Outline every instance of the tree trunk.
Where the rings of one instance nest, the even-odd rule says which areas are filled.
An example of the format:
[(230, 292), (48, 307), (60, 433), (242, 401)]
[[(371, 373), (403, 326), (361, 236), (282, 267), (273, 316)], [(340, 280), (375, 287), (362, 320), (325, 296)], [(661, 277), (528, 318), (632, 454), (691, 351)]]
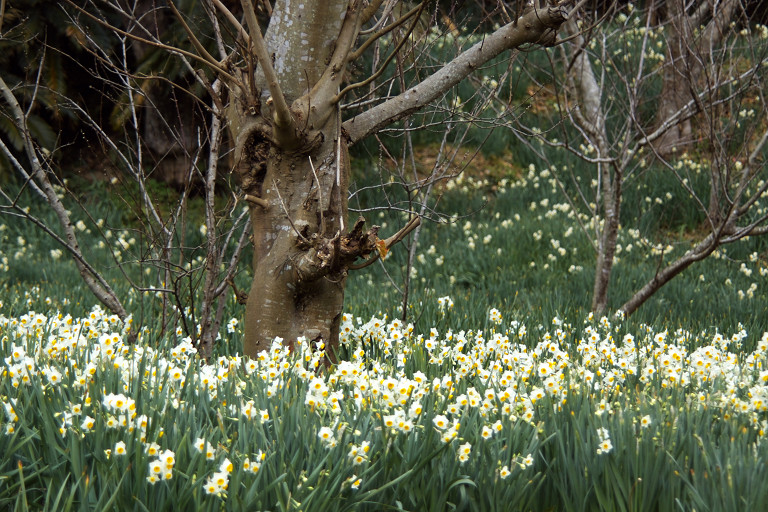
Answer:
[(333, 55), (344, 19), (349, 15), (347, 0), (337, 0), (330, 2), (277, 2), (265, 38), (265, 44), (280, 80), (281, 93), (289, 104), (300, 136), (281, 137), (272, 103), (275, 96), (264, 69), (259, 68), (256, 74), (257, 93), (252, 105), (230, 105), (231, 128), (237, 141), (238, 177), (247, 198), (251, 199), (250, 212), (253, 229), (253, 279), (246, 307), (244, 352), (251, 356), (268, 349), (274, 339), (279, 338), (290, 347), (302, 336), (311, 341), (323, 341), (331, 353), (336, 344), (343, 304), (346, 273), (341, 248), (346, 241), (348, 147), (341, 134), (338, 104), (330, 100), (338, 91), (338, 85), (314, 97), (305, 111), (302, 100), (321, 79)]
[[(607, 307), (609, 285), (616, 252), (622, 194), (623, 169), (616, 163), (601, 162), (598, 166), (600, 188), (596, 208), (603, 204), (602, 226), (596, 226), (598, 242), (592, 305), (592, 310), (597, 313), (602, 313)], [(578, 108), (574, 112), (575, 119), (597, 150), (599, 159), (611, 158), (611, 152), (606, 127), (606, 119), (601, 104), (603, 92), (596, 78), (586, 50), (586, 42), (580, 34), (575, 22), (572, 18), (565, 25), (566, 30), (574, 37), (573, 42), (576, 49), (569, 75), (570, 84), (578, 101)]]
[[(319, 268), (316, 259), (333, 258), (333, 249), (322, 244), (340, 244), (345, 228), (341, 223), (347, 214), (347, 187), (348, 153), (345, 143), (339, 149), (333, 131), (337, 124), (332, 122), (328, 135), (318, 149), (308, 154), (288, 152), (272, 147), (266, 165), (261, 196), (269, 205), (265, 208), (256, 205), (251, 208), (254, 248), (253, 281), (246, 308), (245, 328), (248, 335), (244, 352), (252, 355), (269, 348), (273, 338), (280, 337), (290, 347), (299, 336), (306, 336), (311, 341), (324, 340), (331, 348), (336, 344), (343, 303), (346, 274), (343, 268), (329, 260), (327, 269)], [(342, 159), (341, 165), (337, 165), (337, 151)]]
[[(335, 45), (349, 0), (332, 0), (312, 1), (308, 0), (299, 2), (281, 1), (276, 2), (270, 24), (265, 35), (265, 43), (274, 59), (275, 70), (280, 78), (291, 77), (281, 80), (281, 88), (289, 102), (306, 94), (319, 81), (334, 50)], [(265, 83), (263, 72), (259, 67), (257, 71), (257, 82)], [(267, 92), (265, 87), (262, 92)]]
[(615, 171), (615, 176), (607, 164), (601, 164), (601, 171), (603, 183), (604, 223), (598, 245), (598, 255), (596, 264), (595, 277), (593, 292), (592, 311), (599, 313), (604, 312), (607, 306), (609, 285), (615, 258), (620, 217), (622, 173)]
[[(715, 54), (724, 36), (730, 28), (730, 22), (738, 13), (741, 2), (737, 0), (725, 0), (714, 6), (704, 2), (693, 14), (686, 12), (684, 0), (670, 0), (666, 2), (668, 27), (667, 34), (667, 60), (664, 66), (662, 88), (656, 122), (657, 126), (662, 126), (671, 119), (683, 113), (681, 121), (673, 123), (653, 146), (660, 156), (666, 157), (694, 141), (692, 118), (693, 112), (686, 112), (686, 107), (702, 87), (713, 87), (717, 81), (719, 61)], [(702, 24), (708, 15), (712, 18), (698, 35), (694, 33)], [(709, 70), (705, 68), (705, 63), (709, 65)]]
[[(667, 4), (667, 20), (669, 24), (667, 32), (667, 59), (663, 71), (662, 93), (660, 97), (657, 121), (658, 126), (671, 118), (686, 105), (691, 98), (690, 87), (694, 76), (698, 74), (694, 68), (699, 67), (692, 56), (691, 47), (693, 35), (690, 21), (685, 11), (684, 0), (669, 0)], [(662, 156), (667, 156), (679, 149), (685, 144), (690, 144), (692, 133), (691, 120), (687, 118), (683, 121), (672, 125), (662, 136), (656, 144), (656, 151)]]

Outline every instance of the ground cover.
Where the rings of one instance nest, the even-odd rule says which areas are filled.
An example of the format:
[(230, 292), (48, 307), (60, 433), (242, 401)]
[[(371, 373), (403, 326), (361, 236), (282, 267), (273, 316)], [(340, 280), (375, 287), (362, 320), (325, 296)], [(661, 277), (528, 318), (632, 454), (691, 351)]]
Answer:
[(424, 334), (397, 320), (344, 318), (344, 345), (352, 357), (325, 371), (320, 362), (323, 350), (300, 339), (293, 354), (278, 341), (256, 360), (224, 355), (206, 364), (198, 358), (188, 338), (160, 347), (122, 342), (131, 327), (95, 308), (85, 319), (32, 313), (16, 318), (0, 317), (4, 358), (2, 389), (4, 405), (0, 502), (16, 509), (160, 510), (179, 506), (202, 510), (235, 509), (368, 510), (397, 507), (407, 510), (618, 510), (741, 510), (766, 504), (766, 413), (768, 401), (768, 333), (752, 337), (755, 351), (743, 351), (749, 334), (670, 332), (647, 326), (634, 332), (615, 319), (589, 317), (575, 326), (555, 317), (547, 326), (533, 326), (491, 310), (484, 330), (454, 330), (456, 306), (448, 296), (437, 301), (444, 324)]
[[(407, 510), (745, 510), (768, 503), (765, 486), (768, 334), (764, 319), (765, 244), (756, 238), (686, 271), (633, 317), (593, 317), (587, 311), (594, 254), (583, 230), (591, 221), (558, 198), (551, 168), (531, 166), (519, 174), (489, 179), (495, 172), (469, 174), (442, 190), (445, 222), (426, 224), (415, 266), (407, 270), (402, 250), (350, 280), (339, 364), (325, 370), (319, 363), (323, 348), (300, 343), (291, 355), (279, 343), (257, 360), (241, 359), (240, 309), (232, 299), (214, 360), (200, 361), (182, 328), (160, 335), (152, 296), (129, 290), (135, 314), (129, 325), (93, 306), (70, 264), (45, 237), (9, 221), (0, 230), (3, 272), (0, 313), (0, 344), (3, 355), (0, 502), (9, 508), (58, 510), (161, 509), (176, 506), (198, 509)], [(616, 305), (666, 257), (685, 249), (684, 242), (668, 243), (681, 204), (653, 179), (649, 181), (622, 230), (612, 296)], [(82, 234), (95, 234), (90, 249), (98, 262), (108, 263), (117, 249), (125, 259), (141, 244), (113, 207), (83, 219)], [(399, 279), (408, 270), (414, 279), (406, 319), (402, 319)], [(401, 213), (374, 214), (383, 230), (402, 223)], [(96, 232), (110, 232), (114, 244), (99, 245)], [(135, 345), (127, 342), (131, 330), (139, 336)]]

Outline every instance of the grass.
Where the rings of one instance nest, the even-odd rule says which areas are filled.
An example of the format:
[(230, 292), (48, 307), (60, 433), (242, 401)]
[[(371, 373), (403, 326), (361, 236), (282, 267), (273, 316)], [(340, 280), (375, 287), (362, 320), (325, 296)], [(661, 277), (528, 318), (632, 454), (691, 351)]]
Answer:
[(96, 309), (84, 319), (34, 314), (13, 318), (1, 317), (4, 376), (0, 390), (5, 410), (0, 447), (0, 504), (22, 510), (153, 510), (181, 506), (202, 510), (234, 509), (377, 510), (394, 506), (407, 510), (617, 510), (742, 510), (767, 503), (765, 417), (768, 335), (755, 339), (756, 351), (744, 351), (746, 332), (729, 336), (633, 329), (619, 322), (593, 319), (574, 326), (555, 318), (549, 327), (532, 326), (492, 313), (483, 331), (452, 331), (450, 324), (466, 325), (456, 304), (445, 308), (437, 328), (421, 335), (400, 321), (345, 319), (343, 344), (350, 358), (327, 372), (316, 371), (323, 353), (301, 342), (293, 355), (278, 345), (255, 361), (229, 355), (204, 365), (186, 339), (172, 339), (153, 350), (140, 338), (138, 345), (124, 345), (121, 338), (130, 328)]
[[(421, 328), (428, 328), (433, 319), (418, 306), (440, 296), (452, 295), (471, 326), (480, 324), (491, 307), (498, 307), (544, 323), (556, 315), (585, 316), (590, 305), (595, 252), (571, 209), (553, 185), (549, 170), (533, 168), (518, 181), (510, 180), (505, 188), (467, 177), (444, 195), (440, 206), (452, 222), (426, 225), (421, 237), (412, 301), (417, 312), (408, 317)], [(759, 282), (768, 269), (765, 239), (753, 238), (743, 244), (724, 247), (717, 256), (692, 266), (663, 289), (638, 311), (631, 321), (695, 330), (716, 327), (732, 330), (739, 322), (755, 330), (765, 329), (761, 315), (765, 291)], [(660, 263), (668, 262), (690, 246), (677, 235), (684, 225), (659, 227), (666, 218), (682, 219), (677, 210), (691, 207), (678, 204), (679, 198), (666, 199), (659, 184), (666, 176), (649, 174), (645, 179), (655, 188), (637, 194), (647, 193), (651, 204), (641, 209), (632, 207), (633, 200), (647, 205), (646, 200), (630, 199), (624, 209), (626, 216), (619, 238), (620, 249), (613, 275), (609, 307), (616, 309), (653, 276)], [(397, 285), (401, 282), (405, 261), (405, 251), (399, 248), (381, 266), (373, 265), (349, 280), (347, 309), (356, 315), (367, 316), (380, 312), (399, 317)], [(382, 232), (395, 231), (403, 222), (401, 215), (382, 213), (371, 221), (383, 225)], [(758, 286), (752, 297), (742, 296), (754, 284)], [(671, 245), (662, 253), (652, 249), (659, 246)], [(675, 183), (667, 176), (667, 191)], [(590, 219), (582, 217), (582, 224), (588, 227)], [(384, 271), (395, 278), (392, 284)], [(372, 197), (370, 204), (380, 199)]]

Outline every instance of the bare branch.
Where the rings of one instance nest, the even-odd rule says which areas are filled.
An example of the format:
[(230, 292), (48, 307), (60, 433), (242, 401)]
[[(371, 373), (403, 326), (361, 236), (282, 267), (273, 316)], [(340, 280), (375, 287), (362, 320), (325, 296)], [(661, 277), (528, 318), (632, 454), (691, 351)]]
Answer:
[(213, 301), (216, 297), (216, 277), (220, 262), (220, 250), (216, 242), (216, 227), (215, 194), (219, 155), (222, 136), (222, 113), (217, 111), (211, 119), (210, 148), (205, 184), (205, 221), (207, 238), (205, 272), (201, 310), (201, 330), (199, 344), (205, 357), (209, 356), (213, 346), (215, 335), (218, 331), (218, 325), (211, 325), (214, 318), (212, 314)]
[(719, 245), (719, 241), (717, 237), (712, 234), (699, 243), (691, 250), (656, 273), (653, 278), (649, 281), (618, 309), (627, 316), (635, 312), (638, 308), (663, 286), (680, 273), (694, 263), (702, 260), (709, 256)]
[(500, 28), (469, 49), (463, 52), (432, 75), (403, 93), (346, 121), (343, 126), (349, 137), (350, 145), (421, 108), (458, 83), (481, 65), (506, 50), (519, 47), (527, 43), (551, 44), (553, 34), (567, 18), (569, 13), (562, 5), (530, 10), (515, 21)]
[(249, 203), (258, 205), (265, 209), (269, 207), (269, 203), (265, 200), (261, 198), (251, 195), (247, 194), (245, 195), (244, 196), (244, 200)]
[(64, 0), (71, 6), (92, 20), (106, 28), (116, 33), (127, 37), (139, 42), (162, 49), (171, 53), (181, 55), (202, 63), (212, 68), (218, 73), (232, 83), (237, 85), (242, 88), (243, 86), (241, 82), (227, 71), (223, 66), (214, 59), (210, 61), (204, 57), (177, 47), (137, 36), (112, 25), (105, 21), (90, 13), (70, 0)]
[[(336, 105), (338, 101), (338, 93), (344, 76), (343, 72), (349, 60), (349, 56), (360, 29), (360, 8), (361, 0), (352, 0), (347, 8), (346, 15), (339, 30), (339, 34), (335, 42), (335, 47), (329, 63), (319, 80), (313, 87), (307, 99), (308, 104), (301, 106), (309, 111), (309, 105), (324, 104)], [(323, 123), (324, 119), (317, 119), (318, 124)]]
[(26, 117), (11, 90), (0, 75), (0, 92), (8, 105), (13, 116), (13, 121), (21, 135), (26, 153), (32, 167), (30, 175), (44, 193), (47, 202), (57, 216), (65, 234), (66, 242), (46, 228), (45, 231), (55, 239), (64, 245), (72, 255), (81, 276), (89, 288), (101, 302), (122, 319), (126, 319), (128, 315), (116, 294), (100, 274), (91, 266), (87, 263), (81, 251), (75, 231), (68, 212), (54, 190), (38, 157), (26, 123)]
[(275, 107), (274, 120), (275, 126), (283, 133), (293, 137), (294, 126), (294, 122), (284, 95), (280, 87), (279, 82), (260, 29), (251, 0), (241, 0), (250, 34), (251, 37), (252, 49), (263, 72), (267, 82)]
[(2, 35), (2, 26), (5, 14), (6, 8), (6, 0), (1, 0), (0, 3), (0, 35)]
[(348, 60), (352, 62), (360, 58), (368, 47), (377, 40), (401, 25), (418, 12), (422, 12), (425, 4), (422, 2), (402, 16), (394, 22), (381, 29), (369, 37), (362, 45), (349, 55)]
[(333, 102), (335, 103), (339, 101), (350, 91), (357, 88), (366, 86), (375, 80), (385, 71), (387, 66), (395, 56), (397, 56), (404, 45), (408, 40), (408, 38), (415, 28), (418, 22), (418, 17), (423, 9), (424, 3), (421, 3), (417, 9), (416, 18), (395, 48), (380, 65), (378, 70), (361, 82), (350, 84), (343, 89), (334, 97)]
[[(236, 247), (230, 259), (224, 278), (216, 289), (214, 295), (218, 297), (225, 291), (228, 285), (234, 277), (240, 259), (243, 251), (248, 243), (251, 226), (250, 218), (246, 218)], [(234, 225), (239, 224), (243, 217), (248, 215), (247, 209), (245, 209)], [(224, 244), (225, 248), (229, 243), (228, 239)], [(222, 251), (221, 256), (225, 254)], [(230, 234), (234, 232), (233, 229)]]
[(46, 199), (45, 193), (40, 189), (24, 167), (6, 145), (2, 139), (0, 139), (0, 148), (7, 159), (8, 158), (11, 163), (24, 178), (25, 182), (25, 186), (28, 184), (32, 190), (33, 190), (44, 199)]
[(227, 19), (237, 31), (239, 36), (241, 36), (245, 42), (246, 46), (250, 44), (250, 37), (244, 27), (240, 23), (239, 21), (225, 5), (219, 0), (212, 0), (214, 5)]
[(168, 4), (178, 22), (180, 23), (187, 34), (192, 44), (195, 48), (200, 56), (213, 67), (216, 68), (222, 65), (205, 49), (205, 48), (197, 38), (195, 34), (186, 22), (181, 14), (176, 7), (173, 0), (169, 0)]
[[(368, 22), (376, 13), (384, 0), (373, 0), (364, 10), (362, 14), (361, 23), (364, 24)], [(379, 22), (380, 23), (386, 18), (388, 14), (395, 2), (392, 0), (388, 0), (387, 6), (385, 7), (384, 12)], [(374, 30), (378, 27), (374, 27), (373, 30)]]

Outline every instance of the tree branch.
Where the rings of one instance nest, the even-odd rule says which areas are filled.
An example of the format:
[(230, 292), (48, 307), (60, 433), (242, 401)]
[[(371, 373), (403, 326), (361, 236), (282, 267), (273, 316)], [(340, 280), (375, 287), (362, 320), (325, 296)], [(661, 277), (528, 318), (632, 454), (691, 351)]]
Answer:
[[(360, 82), (349, 84), (337, 94), (333, 100), (334, 104), (339, 101), (350, 91), (357, 88), (366, 86), (375, 80), (385, 71), (387, 66), (394, 57), (398, 55), (403, 46), (408, 40), (408, 38), (415, 28), (418, 21), (418, 16), (423, 9), (423, 2), (417, 9), (418, 14), (415, 19), (395, 48), (386, 58), (379, 67), (379, 69), (370, 76)], [(351, 56), (349, 60), (354, 60)]]
[[(361, 24), (365, 24), (372, 18), (383, 2), (385, 0), (373, 0), (364, 10), (362, 14)], [(385, 9), (385, 13), (386, 13), (391, 3), (391, 0), (388, 5)]]
[(192, 30), (186, 22), (183, 17), (174, 4), (173, 0), (169, 0), (168, 4), (172, 12), (187, 34), (192, 44), (202, 58), (212, 66), (218, 68), (220, 64), (205, 48), (197, 38)]
[(284, 95), (280, 87), (276, 73), (263, 38), (253, 6), (250, 0), (241, 0), (250, 34), (253, 51), (268, 83), (269, 90), (273, 100), (275, 109), (274, 118), (275, 126), (284, 134), (294, 135), (294, 122)]
[(378, 249), (374, 256), (365, 261), (358, 264), (352, 264), (347, 267), (351, 270), (358, 270), (366, 267), (372, 264), (381, 257), (385, 257), (390, 248), (404, 239), (408, 234), (419, 226), (421, 222), (421, 218), (417, 215), (410, 219), (408, 223), (396, 233), (385, 240), (379, 240), (376, 245)]
[[(301, 104), (297, 107), (301, 110), (309, 112), (310, 105), (317, 106), (317, 110), (325, 117), (331, 114), (332, 109), (324, 107), (335, 104), (337, 95), (344, 76), (343, 71), (349, 59), (350, 52), (359, 32), (360, 22), (360, 0), (352, 0), (349, 5), (335, 44), (335, 48), (328, 65), (320, 78), (311, 90), (309, 95), (301, 98)], [(314, 120), (315, 125), (322, 125), (326, 120), (321, 117)]]
[(232, 25), (237, 31), (240, 36), (242, 36), (244, 41), (246, 45), (250, 45), (250, 37), (247, 32), (236, 17), (232, 13), (220, 0), (212, 0), (213, 4), (224, 16)]
[(421, 3), (399, 18), (399, 19), (370, 36), (360, 47), (349, 55), (348, 60), (350, 61), (354, 61), (360, 58), (365, 50), (374, 42), (380, 38), (401, 25), (417, 12), (421, 12), (425, 3)]
[[(82, 254), (72, 222), (68, 213), (49, 180), (37, 155), (26, 122), (26, 118), (20, 106), (13, 93), (0, 75), (0, 93), (8, 104), (14, 122), (22, 137), (25, 151), (32, 167), (31, 177), (44, 193), (46, 201), (56, 214), (64, 231), (66, 240), (62, 239), (48, 228), (44, 229), (48, 234), (64, 245), (72, 255), (81, 276), (88, 287), (97, 298), (114, 313), (122, 319), (126, 319), (128, 315), (116, 294), (100, 274), (88, 264)], [(43, 228), (42, 223), (36, 223)]]
[(692, 250), (688, 252), (661, 270), (626, 302), (618, 309), (626, 316), (631, 315), (657, 291), (673, 278), (694, 263), (705, 258), (715, 250), (719, 244), (717, 240), (711, 235), (707, 239), (701, 242)]
[(71, 6), (100, 25), (116, 33), (127, 37), (133, 40), (152, 46), (157, 47), (169, 52), (181, 55), (205, 64), (213, 69), (232, 83), (237, 85), (242, 88), (242, 83), (235, 77), (228, 72), (219, 62), (214, 59), (210, 60), (198, 54), (184, 50), (183, 49), (141, 37), (118, 28), (86, 11), (71, 0), (64, 0)]
[(558, 5), (532, 9), (513, 22), (499, 29), (471, 48), (461, 54), (425, 80), (401, 94), (345, 122), (343, 126), (349, 138), (350, 145), (421, 108), (449, 89), (456, 85), (481, 65), (506, 50), (519, 47), (527, 43), (553, 44), (551, 36), (568, 17), (569, 13), (562, 3)]

